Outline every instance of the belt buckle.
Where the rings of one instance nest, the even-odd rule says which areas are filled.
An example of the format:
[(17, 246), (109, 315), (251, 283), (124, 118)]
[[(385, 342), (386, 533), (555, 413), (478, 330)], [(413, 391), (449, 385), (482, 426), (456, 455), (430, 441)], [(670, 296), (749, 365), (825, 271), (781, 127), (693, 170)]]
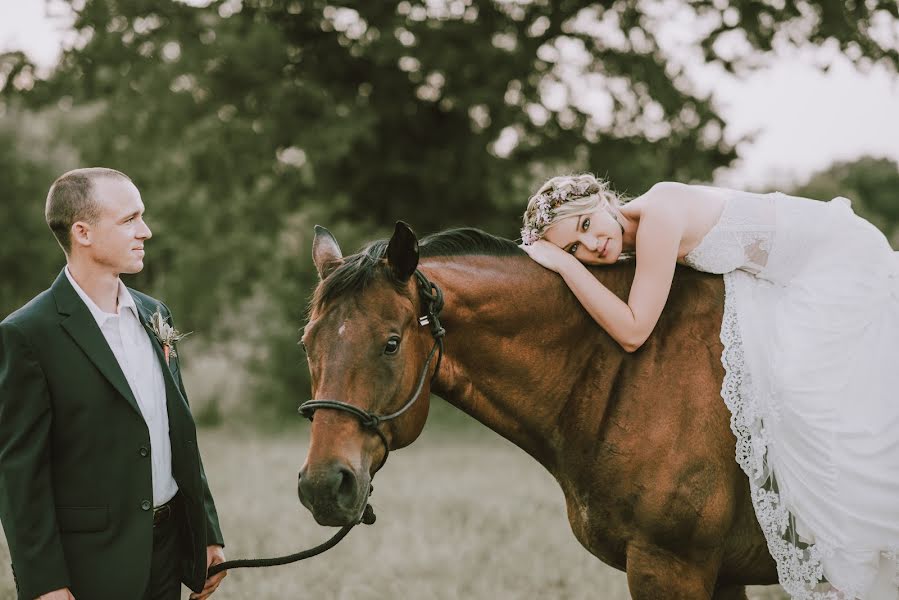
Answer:
[(153, 509), (153, 525), (154, 527), (160, 524), (165, 521), (171, 516), (172, 506), (171, 507), (171, 501), (159, 507)]

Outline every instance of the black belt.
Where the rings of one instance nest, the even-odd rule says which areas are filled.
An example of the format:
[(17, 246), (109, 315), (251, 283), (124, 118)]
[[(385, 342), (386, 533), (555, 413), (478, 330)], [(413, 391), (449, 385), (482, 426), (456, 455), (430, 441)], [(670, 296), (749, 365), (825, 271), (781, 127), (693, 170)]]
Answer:
[(175, 497), (174, 497), (162, 505), (153, 509), (153, 528), (157, 527), (169, 520), (174, 512), (174, 503)]

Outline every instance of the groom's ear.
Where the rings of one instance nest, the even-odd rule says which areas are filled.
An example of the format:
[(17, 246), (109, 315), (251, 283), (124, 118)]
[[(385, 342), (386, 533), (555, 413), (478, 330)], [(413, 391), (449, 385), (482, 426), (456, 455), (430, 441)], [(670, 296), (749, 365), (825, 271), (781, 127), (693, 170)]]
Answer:
[(325, 279), (329, 274), (343, 263), (341, 250), (336, 240), (329, 230), (316, 224), (314, 228), (315, 234), (313, 244), (313, 260), (318, 272), (320, 279)]
[(419, 257), (418, 241), (412, 229), (402, 221), (397, 221), (394, 233), (388, 244), (387, 253), (388, 263), (397, 279), (402, 282), (407, 282), (417, 268)]

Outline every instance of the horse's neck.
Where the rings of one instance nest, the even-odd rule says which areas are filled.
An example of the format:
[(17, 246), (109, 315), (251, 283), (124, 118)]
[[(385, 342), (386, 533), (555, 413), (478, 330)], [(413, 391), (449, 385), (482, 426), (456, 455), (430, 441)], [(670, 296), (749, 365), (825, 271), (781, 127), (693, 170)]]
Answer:
[[(596, 389), (594, 377), (585, 377), (585, 370), (593, 369), (597, 352), (604, 352), (610, 359), (602, 361), (603, 379), (611, 382), (620, 362), (621, 352), (617, 345), (593, 323), (557, 276), (547, 272), (527, 258), (473, 256), (429, 259), (422, 266), (428, 276), (442, 288), (446, 300), (442, 318), (446, 331), (446, 354), (433, 389), (435, 393), (525, 450), (552, 471), (561, 446), (560, 424), (571, 404), (589, 395), (591, 404), (590, 419), (601, 420), (610, 391)], [(577, 391), (578, 384), (590, 386), (589, 390)]]

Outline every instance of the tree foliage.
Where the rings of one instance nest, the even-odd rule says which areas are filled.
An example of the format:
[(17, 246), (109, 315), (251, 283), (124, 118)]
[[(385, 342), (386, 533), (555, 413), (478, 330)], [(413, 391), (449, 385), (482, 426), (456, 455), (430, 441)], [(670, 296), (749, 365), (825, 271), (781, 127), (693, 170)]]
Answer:
[(49, 185), (61, 171), (71, 167), (73, 157), (71, 151), (51, 137), (54, 122), (58, 117), (50, 111), (36, 115), (25, 112), (15, 106), (8, 106), (0, 124), (0, 180), (2, 187), (0, 206), (0, 223), (4, 224), (4, 240), (0, 248), (0, 264), (4, 276), (0, 280), (0, 312), (4, 317), (41, 291), (47, 288), (64, 263), (63, 251), (55, 242), (44, 219), (44, 203)]
[[(899, 58), (880, 24), (899, 17), (894, 0), (786, 2), (683, 0), (676, 2), (540, 0), (443, 0), (378, 2), (306, 0), (215, 0), (202, 7), (169, 0), (71, 0), (77, 41), (50, 76), (42, 80), (21, 53), (0, 58), (0, 86), (5, 102), (20, 101), (32, 109), (93, 116), (63, 120), (56, 134), (77, 151), (80, 164), (100, 164), (126, 171), (141, 188), (155, 236), (138, 286), (165, 297), (188, 327), (223, 341), (250, 336), (270, 381), (285, 389), (304, 389), (306, 377), (294, 345), (305, 301), (316, 280), (309, 256), (311, 226), (317, 221), (336, 229), (346, 247), (385, 233), (396, 219), (407, 220), (423, 233), (465, 223), (515, 238), (525, 198), (537, 179), (556, 170), (588, 170), (610, 178), (620, 190), (637, 195), (659, 180), (709, 180), (714, 170), (735, 160), (735, 148), (725, 141), (726, 126), (711, 99), (694, 88), (684, 66), (696, 57), (734, 72), (753, 67), (760, 53), (779, 45), (834, 44), (861, 65), (877, 61), (897, 67)], [(36, 169), (10, 191), (19, 202), (42, 199), (53, 175)], [(687, 46), (679, 50), (663, 42), (665, 25), (684, 17), (690, 28)], [(21, 159), (6, 153), (4, 165), (19, 173)]]

